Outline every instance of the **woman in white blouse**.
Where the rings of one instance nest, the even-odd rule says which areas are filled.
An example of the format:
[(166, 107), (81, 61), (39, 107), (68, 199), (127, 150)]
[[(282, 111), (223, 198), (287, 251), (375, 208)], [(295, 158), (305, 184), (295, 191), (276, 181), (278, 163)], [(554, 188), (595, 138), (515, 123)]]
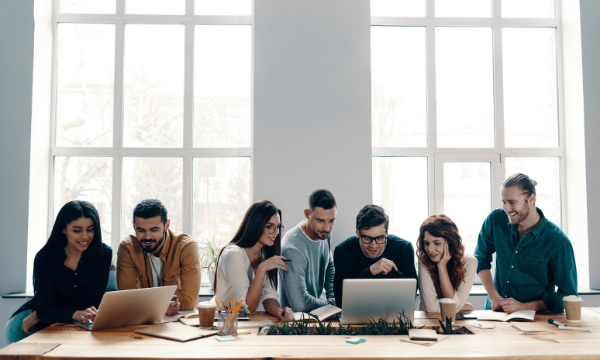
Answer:
[(464, 247), (456, 225), (450, 218), (443, 214), (428, 217), (421, 225), (419, 238), (417, 242), (417, 256), (419, 260), (419, 286), (421, 298), (421, 310), (434, 313), (440, 313), (439, 298), (451, 298), (457, 301), (457, 312), (474, 310), (473, 306), (467, 302), (477, 268), (477, 260), (473, 255), (464, 255)]
[(243, 301), (244, 310), (249, 313), (254, 313), (261, 302), (266, 312), (283, 320), (289, 317), (293, 318), (292, 310), (287, 307), (283, 310), (277, 300), (277, 281), (278, 269), (287, 271), (286, 259), (281, 255), (281, 232), (284, 228), (281, 224), (281, 211), (271, 202), (264, 200), (253, 203), (248, 209), (238, 230), (233, 239), (221, 250), (217, 264), (214, 285), (215, 299), (228, 305), (230, 300), (235, 304), (236, 300)]

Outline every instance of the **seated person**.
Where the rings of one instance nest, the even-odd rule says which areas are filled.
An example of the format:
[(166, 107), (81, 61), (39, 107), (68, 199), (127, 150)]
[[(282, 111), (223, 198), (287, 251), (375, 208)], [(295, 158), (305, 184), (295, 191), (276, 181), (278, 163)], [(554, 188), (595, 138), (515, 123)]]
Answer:
[[(546, 218), (540, 209), (536, 207), (536, 182), (523, 173), (517, 173), (503, 181), (501, 195), (504, 209), (493, 210), (484, 221), (478, 240), (477, 247), (474, 254), (478, 261), (477, 272), (488, 294), (485, 308), (510, 313), (521, 310), (549, 311), (553, 313), (562, 313), (564, 308), (562, 297), (577, 294), (577, 273), (573, 249), (570, 241), (560, 228)], [(495, 279), (492, 279), (491, 270), (492, 256), (496, 253)]]
[(388, 234), (389, 219), (382, 207), (375, 205), (366, 205), (360, 211), (356, 219), (356, 235), (349, 238), (336, 247), (334, 253), (334, 262), (336, 266), (334, 281), (334, 290), (337, 306), (342, 307), (343, 297), (343, 280), (347, 279), (408, 278), (417, 279), (414, 257), (414, 251), (411, 243), (396, 236)]
[(102, 234), (98, 212), (92, 204), (86, 201), (73, 200), (64, 205), (59, 212), (47, 243), (35, 256), (33, 273), (34, 297), (22, 306), (11, 316), (6, 327), (5, 346), (21, 340), (33, 333), (41, 330), (54, 323), (69, 323), (75, 321), (83, 321), (94, 320), (102, 298), (107, 287), (113, 250), (102, 242)]
[(198, 301), (201, 275), (200, 271), (198, 243), (191, 236), (169, 229), (170, 221), (167, 216), (167, 210), (159, 200), (153, 199), (148, 199), (140, 202), (133, 210), (133, 227), (136, 235), (130, 235), (121, 240), (117, 254), (117, 289), (122, 290), (177, 285), (177, 289), (166, 314), (169, 316), (177, 314), (179, 310), (194, 310)]
[(335, 302), (333, 290), (334, 266), (330, 248), (331, 232), (335, 223), (337, 212), (337, 205), (335, 197), (330, 191), (322, 189), (313, 192), (309, 197), (308, 208), (304, 210), (305, 219), (286, 233), (282, 240), (282, 255), (291, 261), (287, 263), (288, 270), (280, 272), (279, 298), (282, 307), (291, 307), (294, 311), (309, 312), (313, 310)]
[(282, 309), (277, 300), (277, 281), (278, 269), (286, 271), (287, 267), (283, 257), (279, 255), (281, 246), (281, 212), (273, 203), (264, 200), (253, 203), (246, 213), (234, 238), (221, 250), (217, 264), (214, 286), (215, 295), (214, 299), (229, 306), (229, 302), (242, 301), (244, 310), (249, 313), (254, 313), (261, 302), (266, 312), (277, 317), (282, 321), (289, 317), (293, 319), (293, 313), (289, 307)]
[(439, 299), (446, 298), (451, 298), (457, 301), (457, 311), (471, 311), (475, 308), (467, 302), (473, 283), (478, 262), (474, 256), (464, 254), (464, 247), (456, 225), (447, 215), (432, 215), (421, 224), (417, 246), (417, 253), (419, 268), (419, 287), (421, 299), (420, 310), (433, 313), (440, 313)]

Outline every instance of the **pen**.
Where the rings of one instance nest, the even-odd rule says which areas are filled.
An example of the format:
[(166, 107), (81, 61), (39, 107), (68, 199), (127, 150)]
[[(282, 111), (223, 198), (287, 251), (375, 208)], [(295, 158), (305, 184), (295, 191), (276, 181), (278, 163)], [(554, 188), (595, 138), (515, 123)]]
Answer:
[(289, 262), (293, 260), (290, 259), (280, 259), (285, 262)]
[(402, 276), (403, 276), (403, 273), (402, 273), (394, 268), (393, 269), (393, 270)]
[(585, 332), (590, 332), (593, 330), (590, 328), (578, 327), (562, 326), (557, 327), (562, 330), (580, 331)]
[(564, 327), (568, 326), (552, 319), (548, 319), (548, 321), (549, 323), (560, 327), (561, 326), (566, 326)]

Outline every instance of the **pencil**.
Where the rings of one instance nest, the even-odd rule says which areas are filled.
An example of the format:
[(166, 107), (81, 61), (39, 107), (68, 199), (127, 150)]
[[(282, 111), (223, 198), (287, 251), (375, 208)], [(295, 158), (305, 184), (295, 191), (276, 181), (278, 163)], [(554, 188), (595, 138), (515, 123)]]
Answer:
[(230, 309), (233, 310), (232, 302), (231, 299), (229, 301)]
[(216, 302), (217, 308), (219, 312), (221, 311), (218, 300), (216, 300)]

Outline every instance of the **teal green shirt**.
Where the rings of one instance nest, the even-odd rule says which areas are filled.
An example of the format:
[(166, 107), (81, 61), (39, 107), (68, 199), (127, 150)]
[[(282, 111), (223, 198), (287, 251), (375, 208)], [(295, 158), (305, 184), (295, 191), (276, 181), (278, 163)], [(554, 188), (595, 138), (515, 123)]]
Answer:
[(553, 313), (562, 313), (564, 308), (562, 299), (565, 295), (577, 295), (577, 273), (573, 249), (571, 243), (565, 234), (553, 223), (547, 220), (541, 210), (536, 208), (542, 220), (538, 227), (524, 234), (519, 242), (518, 237), (518, 225), (511, 225), (507, 214), (501, 209), (497, 209), (491, 212), (484, 222), (478, 238), (477, 247), (474, 254), (478, 261), (477, 274), (482, 270), (491, 270), (492, 256), (496, 252), (496, 262), (494, 282), (498, 293), (505, 298), (513, 298), (522, 303), (543, 300), (549, 311)]

